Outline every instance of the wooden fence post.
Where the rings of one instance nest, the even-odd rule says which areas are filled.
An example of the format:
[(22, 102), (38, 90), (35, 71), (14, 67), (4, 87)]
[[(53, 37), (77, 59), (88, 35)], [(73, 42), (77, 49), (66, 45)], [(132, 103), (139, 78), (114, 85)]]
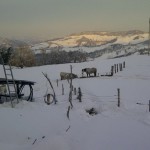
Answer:
[(114, 66), (114, 71), (116, 74), (116, 63)]
[(58, 78), (56, 82), (57, 82), (57, 88), (58, 86)]
[(77, 99), (79, 99), (79, 102), (82, 102), (82, 94), (80, 86), (78, 89), (78, 94)]
[(118, 73), (118, 68), (119, 68), (117, 63), (117, 71)]
[(111, 66), (111, 76), (113, 76), (114, 70), (114, 66)]
[(119, 88), (117, 89), (118, 95), (118, 107), (120, 107), (120, 89)]
[(119, 64), (120, 70), (121, 72), (122, 70), (122, 64), (121, 63)]
[(76, 95), (76, 88), (74, 88), (74, 95)]
[(62, 83), (62, 95), (64, 95), (64, 87)]
[(125, 68), (125, 60), (123, 63), (123, 68)]

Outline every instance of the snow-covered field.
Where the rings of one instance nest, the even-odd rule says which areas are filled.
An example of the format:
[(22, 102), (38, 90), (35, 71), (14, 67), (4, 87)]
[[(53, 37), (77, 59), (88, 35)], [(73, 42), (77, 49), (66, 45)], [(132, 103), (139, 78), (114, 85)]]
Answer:
[[(34, 102), (29, 102), (22, 100), (12, 109), (10, 103), (0, 104), (0, 150), (150, 150), (150, 114), (148, 105), (150, 98), (150, 57), (145, 55), (145, 56), (134, 55), (129, 57), (114, 59), (102, 59), (98, 58), (93, 61), (81, 63), (69, 64), (51, 65), (27, 68), (22, 69), (14, 68), (13, 72), (16, 79), (35, 81), (37, 83), (33, 86), (34, 92)], [(120, 63), (126, 62), (126, 68), (116, 74), (112, 77), (103, 77), (76, 79), (73, 80), (73, 86), (77, 88), (80, 87), (83, 95), (81, 104), (77, 99), (77, 96), (73, 94), (73, 109), (70, 110), (70, 121), (66, 116), (69, 104), (68, 100), (69, 94), (69, 85), (66, 80), (60, 81), (59, 73), (62, 71), (66, 72), (70, 72), (70, 65), (73, 65), (73, 73), (77, 74), (80, 78), (81, 74), (81, 69), (88, 67), (96, 67), (100, 75), (109, 72), (112, 65)], [(47, 91), (53, 93), (46, 79), (41, 72), (47, 73), (53, 84), (58, 102), (57, 104), (46, 105), (44, 102), (43, 97)], [(97, 110), (98, 114), (93, 116), (90, 115), (84, 110), (92, 108), (93, 107)], [(117, 107), (117, 89), (120, 88), (121, 107)], [(4, 77), (2, 66), (0, 66), (0, 77)], [(65, 94), (62, 96), (62, 83), (64, 86)], [(24, 91), (25, 95), (29, 94), (27, 87)], [(58, 88), (56, 82), (59, 78)], [(141, 103), (145, 105), (139, 105), (136, 103)]]

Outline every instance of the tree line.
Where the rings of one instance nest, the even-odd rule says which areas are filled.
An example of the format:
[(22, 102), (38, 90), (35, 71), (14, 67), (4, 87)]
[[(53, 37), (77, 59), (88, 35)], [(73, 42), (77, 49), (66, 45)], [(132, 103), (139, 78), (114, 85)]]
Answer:
[[(78, 62), (82, 62), (86, 61), (87, 57), (87, 54), (83, 52), (77, 51), (71, 51), (67, 52), (63, 50), (53, 50), (47, 53), (46, 50), (41, 50), (41, 53), (37, 54), (34, 53), (29, 47), (25, 46), (23, 47), (15, 48), (15, 49), (11, 47), (7, 48), (8, 47), (0, 47), (0, 53), (3, 59), (5, 64), (10, 64), (13, 66), (19, 67), (21, 68), (25, 67), (38, 66), (52, 64), (58, 64), (69, 63), (73, 62), (74, 63)], [(2, 61), (0, 61), (0, 64), (2, 64)]]
[[(107, 54), (114, 52), (116, 53), (116, 57), (123, 57), (129, 55), (133, 54), (132, 53), (127, 51), (128, 50), (122, 47), (122, 45), (113, 45), (113, 46), (92, 52), (88, 53), (79, 50), (73, 51), (67, 51), (60, 49), (52, 49), (48, 52), (47, 53), (46, 49), (41, 49), (41, 52), (37, 54), (36, 54), (27, 46), (20, 47), (16, 48), (3, 46), (0, 46), (0, 53), (2, 57), (5, 64), (6, 64), (10, 63), (12, 66), (21, 67), (21, 68), (26, 67), (37, 66), (53, 64), (75, 63), (79, 62), (83, 62), (87, 61), (88, 58), (94, 58), (99, 57), (106, 53), (109, 53)], [(142, 50), (137, 50), (141, 55), (146, 53), (149, 50), (147, 49), (140, 49)], [(124, 55), (119, 55), (119, 54), (123, 48), (124, 49), (125, 53)], [(2, 62), (0, 59), (0, 64), (2, 64)]]

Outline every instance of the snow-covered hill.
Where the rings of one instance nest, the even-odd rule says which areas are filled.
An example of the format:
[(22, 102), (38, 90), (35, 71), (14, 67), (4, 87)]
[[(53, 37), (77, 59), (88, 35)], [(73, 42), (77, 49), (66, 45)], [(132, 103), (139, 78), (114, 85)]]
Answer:
[[(49, 49), (59, 48), (63, 50), (69, 51), (82, 50), (87, 52), (91, 52), (105, 48), (110, 47), (108, 46), (119, 44), (124, 46), (127, 45), (131, 45), (129, 46), (135, 45), (133, 46), (138, 45), (137, 47), (140, 49), (146, 46), (148, 46), (143, 43), (148, 40), (148, 33), (145, 33), (141, 31), (135, 30), (131, 31), (117, 32), (83, 32), (79, 34), (73, 34), (69, 36), (66, 36), (66, 37), (53, 40), (50, 40), (46, 42), (34, 45), (32, 48), (36, 53), (39, 52), (40, 49)], [(140, 43), (140, 47), (139, 45)]]
[[(0, 149), (3, 150), (149, 150), (150, 146), (150, 114), (149, 109), (150, 91), (149, 93), (150, 85), (150, 56), (143, 55), (133, 55), (131, 56), (113, 59), (106, 59), (98, 58), (93, 61), (81, 63), (50, 65), (20, 69), (13, 67), (14, 79), (19, 79), (35, 81), (37, 83), (33, 86), (34, 98), (34, 102), (28, 102), (22, 99), (19, 104), (16, 104), (15, 108), (11, 108), (10, 103), (0, 104)], [(112, 65), (124, 62), (126, 62), (126, 68), (110, 77), (102, 76), (94, 78), (73, 79), (73, 86), (77, 88), (80, 87), (82, 92), (82, 102), (78, 102), (77, 95), (73, 94), (72, 98), (73, 108), (69, 112), (70, 119), (67, 118), (67, 112), (69, 104), (68, 98), (69, 96), (69, 83), (65, 80), (61, 81), (59, 75), (61, 71), (70, 72), (70, 65), (73, 65), (73, 73), (77, 74), (80, 78), (81, 74), (81, 69), (88, 67), (96, 67), (98, 72), (100, 75), (108, 73)], [(53, 93), (46, 79), (41, 72), (47, 73), (53, 84), (58, 102), (57, 104), (46, 105), (44, 102), (44, 95), (47, 93)], [(93, 116), (89, 115), (85, 110), (93, 107), (97, 110), (98, 114)], [(120, 107), (117, 107), (117, 89), (120, 88), (120, 99), (121, 103)], [(4, 77), (3, 69), (0, 64), (0, 77)], [(28, 92), (28, 88), (26, 86), (23, 92), (27, 97)], [(62, 83), (64, 87), (64, 95), (62, 95)], [(59, 78), (58, 87), (56, 82)]]
[[(78, 34), (74, 34), (61, 38), (54, 39), (45, 41), (46, 42), (39, 42), (39, 44), (35, 38), (34, 42), (32, 42), (33, 40), (27, 39), (24, 41), (4, 38), (0, 38), (0, 46), (5, 46), (10, 47), (10, 46), (14, 47), (27, 46), (27, 42), (34, 54), (43, 54), (43, 52), (49, 53), (52, 51), (64, 51), (68, 52), (73, 51), (79, 51), (82, 53), (86, 52), (86, 56), (94, 58), (102, 56), (105, 57), (105, 53), (107, 57), (109, 52), (109, 58), (119, 57), (123, 56), (130, 55), (137, 52), (142, 53), (148, 48), (148, 33), (143, 32), (138, 30), (131, 30), (133, 31), (112, 32), (95, 32), (97, 31), (89, 32), (83, 32)], [(37, 44), (35, 44), (35, 40)]]
[(136, 31), (129, 32), (110, 32), (101, 32), (97, 33), (97, 32), (86, 33), (82, 33), (78, 35), (73, 35), (54, 41), (50, 41), (53, 43), (55, 43), (61, 46), (66, 47), (84, 46), (86, 47), (90, 46), (90, 47), (94, 46), (98, 46), (110, 43), (125, 44), (133, 44), (138, 43), (146, 40), (148, 36), (149, 35), (140, 31), (134, 32)]

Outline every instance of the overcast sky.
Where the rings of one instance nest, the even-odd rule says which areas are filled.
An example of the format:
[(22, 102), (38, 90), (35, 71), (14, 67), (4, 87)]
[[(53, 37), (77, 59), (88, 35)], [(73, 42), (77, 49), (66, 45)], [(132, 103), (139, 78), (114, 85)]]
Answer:
[(73, 33), (77, 33), (83, 31), (122, 31), (136, 29), (142, 30), (148, 32), (148, 22), (150, 15), (150, 0), (0, 0), (0, 36), (13, 36), (22, 35), (22, 36), (26, 35), (31, 36), (45, 36), (51, 38), (55, 37), (59, 37)]

